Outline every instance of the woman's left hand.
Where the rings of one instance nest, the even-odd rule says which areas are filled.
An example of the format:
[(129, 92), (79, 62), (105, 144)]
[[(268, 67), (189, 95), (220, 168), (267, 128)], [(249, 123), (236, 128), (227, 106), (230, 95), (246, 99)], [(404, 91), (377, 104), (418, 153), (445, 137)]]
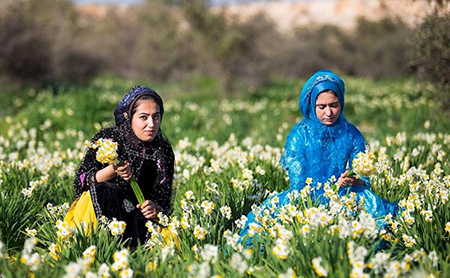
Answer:
[(138, 204), (136, 208), (140, 209), (146, 219), (150, 219), (153, 220), (157, 218), (158, 211), (157, 210), (155, 203), (150, 200), (146, 200), (142, 205)]
[(342, 173), (338, 180), (338, 184), (343, 187), (347, 187), (357, 185), (364, 185), (364, 182), (356, 177), (352, 176), (351, 177), (347, 177), (347, 175), (349, 172), (349, 170), (347, 170), (343, 173)]

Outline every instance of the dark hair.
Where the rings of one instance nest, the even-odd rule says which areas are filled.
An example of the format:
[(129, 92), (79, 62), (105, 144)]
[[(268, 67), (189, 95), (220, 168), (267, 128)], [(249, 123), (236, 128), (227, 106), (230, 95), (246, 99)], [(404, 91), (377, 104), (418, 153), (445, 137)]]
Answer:
[(154, 96), (150, 95), (142, 95), (136, 99), (130, 107), (130, 113), (129, 111), (130, 117), (130, 121), (132, 117), (136, 112), (137, 108), (143, 101), (147, 100), (151, 100), (155, 102), (158, 106), (160, 109), (160, 113), (161, 111), (161, 106), (160, 104)]
[(131, 104), (128, 112), (129, 118), (130, 123), (132, 118), (132, 117), (135, 113), (138, 106), (142, 101), (147, 100), (153, 100), (158, 106), (160, 110), (161, 120), (162, 120), (164, 112), (164, 109), (162, 99), (155, 96), (156, 95), (150, 94), (143, 94), (135, 99)]

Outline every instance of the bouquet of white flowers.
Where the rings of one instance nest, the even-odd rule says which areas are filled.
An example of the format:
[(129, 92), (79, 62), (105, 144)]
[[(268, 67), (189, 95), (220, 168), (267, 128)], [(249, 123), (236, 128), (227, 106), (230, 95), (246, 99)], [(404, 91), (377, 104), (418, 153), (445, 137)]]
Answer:
[[(352, 169), (347, 173), (346, 177), (351, 177), (357, 175), (357, 177), (365, 177), (373, 174), (376, 172), (376, 168), (374, 164), (374, 154), (367, 151), (366, 152), (362, 152), (358, 153), (355, 159), (353, 159), (352, 164)], [(339, 184), (335, 183), (333, 186), (334, 191), (337, 192), (339, 188)]]
[[(89, 148), (97, 149), (96, 156), (97, 161), (106, 164), (110, 164), (115, 166), (118, 165), (120, 166), (124, 164), (119, 158), (117, 152), (117, 147), (118, 143), (113, 141), (112, 139), (107, 139), (101, 138), (93, 143), (89, 143)], [(131, 177), (129, 180), (134, 193), (139, 203), (140, 204), (144, 204), (145, 200), (142, 192), (134, 177)]]

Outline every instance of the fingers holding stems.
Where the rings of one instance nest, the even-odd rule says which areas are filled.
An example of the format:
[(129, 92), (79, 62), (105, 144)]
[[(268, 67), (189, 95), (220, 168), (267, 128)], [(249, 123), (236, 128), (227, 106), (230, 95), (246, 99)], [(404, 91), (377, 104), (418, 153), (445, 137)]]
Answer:
[(156, 219), (158, 212), (155, 203), (150, 200), (146, 200), (142, 205), (137, 204), (137, 208), (140, 209), (146, 219)]
[(132, 177), (131, 167), (127, 160), (122, 164), (124, 165), (116, 165), (115, 164), (114, 169), (117, 175), (127, 181)]
[[(138, 204), (136, 208), (140, 209), (146, 219), (152, 219), (152, 220), (157, 218), (158, 211), (156, 206), (155, 203), (150, 200), (145, 200), (142, 204)], [(116, 165), (115, 164), (114, 169), (117, 175), (127, 181), (129, 181), (132, 177), (131, 167), (128, 161), (126, 161), (121, 165)]]
[(342, 173), (338, 180), (338, 184), (343, 187), (347, 187), (355, 185), (359, 185), (359, 180), (357, 177), (353, 176), (346, 176), (349, 174), (349, 170), (347, 170), (343, 173)]

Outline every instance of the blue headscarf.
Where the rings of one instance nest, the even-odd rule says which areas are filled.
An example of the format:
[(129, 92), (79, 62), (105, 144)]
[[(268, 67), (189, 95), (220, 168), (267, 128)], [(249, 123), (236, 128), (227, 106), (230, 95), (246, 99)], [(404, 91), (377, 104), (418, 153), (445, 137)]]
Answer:
[(163, 101), (156, 91), (148, 87), (142, 86), (135, 86), (127, 93), (117, 106), (114, 111), (116, 126), (124, 122), (128, 119), (130, 119), (131, 111), (134, 104), (140, 97), (144, 95), (148, 95), (154, 98), (160, 109), (161, 119), (164, 113)]
[(320, 93), (326, 90), (331, 90), (336, 93), (340, 103), (341, 107), (341, 115), (338, 117), (340, 118), (343, 113), (344, 104), (344, 100), (345, 86), (344, 81), (338, 76), (332, 72), (328, 70), (324, 69), (317, 72), (312, 76), (308, 80), (303, 87), (300, 96), (299, 103), (299, 107), (303, 115), (306, 119), (320, 122), (317, 118), (315, 112), (315, 105), (317, 97)]
[[(343, 109), (344, 111), (344, 103), (345, 85), (343, 80), (338, 76), (329, 70), (324, 69), (317, 72), (312, 76), (308, 80), (303, 87), (299, 99), (299, 107), (304, 117), (303, 120), (309, 127), (311, 133), (315, 134), (316, 138), (331, 137), (335, 137), (342, 128), (342, 124), (347, 122), (344, 116)], [(317, 117), (315, 111), (317, 96), (325, 90), (332, 90), (337, 96), (339, 100), (341, 108), (339, 117), (333, 125), (324, 125)]]
[[(328, 70), (321, 70), (311, 76), (302, 88), (299, 100), (299, 107), (304, 117), (301, 122), (296, 124), (291, 131), (287, 139), (284, 152), (281, 161), (285, 169), (289, 171), (289, 175), (291, 180), (291, 188), (299, 189), (303, 187), (305, 183), (305, 179), (309, 177), (315, 182), (325, 182), (332, 176), (339, 177), (346, 169), (347, 162), (351, 161), (358, 152), (365, 150), (365, 141), (362, 135), (352, 124), (348, 123), (343, 114), (345, 87), (344, 81), (340, 77)], [(333, 125), (325, 125), (317, 118), (315, 110), (317, 95), (326, 90), (332, 90), (339, 99), (341, 110), (338, 118)]]

